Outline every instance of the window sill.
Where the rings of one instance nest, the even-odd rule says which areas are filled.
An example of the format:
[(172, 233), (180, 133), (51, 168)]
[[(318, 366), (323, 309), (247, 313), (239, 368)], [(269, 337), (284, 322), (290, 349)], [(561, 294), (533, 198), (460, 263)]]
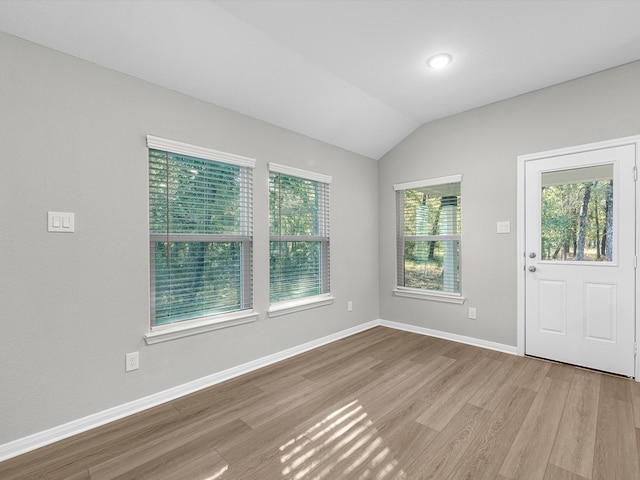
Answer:
[(462, 304), (467, 300), (460, 294), (451, 294), (429, 291), (424, 291), (416, 289), (402, 289), (398, 288), (393, 290), (393, 295), (395, 296), (419, 299), (435, 301), (447, 303)]
[(151, 332), (145, 334), (145, 340), (148, 345), (164, 342), (184, 337), (253, 322), (258, 319), (259, 314), (252, 310), (244, 310), (242, 311), (218, 315), (214, 317), (206, 317), (202, 319), (181, 322), (153, 327)]
[(331, 304), (335, 302), (335, 297), (328, 295), (321, 295), (277, 303), (270, 306), (267, 313), (269, 317), (274, 317), (287, 314), (309, 309)]

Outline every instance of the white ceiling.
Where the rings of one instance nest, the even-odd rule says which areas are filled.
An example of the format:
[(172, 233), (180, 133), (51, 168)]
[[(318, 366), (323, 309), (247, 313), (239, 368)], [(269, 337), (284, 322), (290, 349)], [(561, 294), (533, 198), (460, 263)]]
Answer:
[[(474, 0), (470, 1), (402, 0), (225, 0), (144, 1), (140, 0), (44, 1), (0, 0), (0, 30), (338, 146), (377, 159), (425, 122), (640, 59), (640, 0)], [(425, 66), (426, 58), (443, 50), (454, 55), (454, 61), (446, 71), (433, 71)]]

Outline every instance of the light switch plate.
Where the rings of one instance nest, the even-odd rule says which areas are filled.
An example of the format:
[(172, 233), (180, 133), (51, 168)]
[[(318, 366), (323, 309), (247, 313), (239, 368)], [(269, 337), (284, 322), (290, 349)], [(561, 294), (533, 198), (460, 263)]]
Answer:
[(497, 233), (500, 234), (506, 234), (510, 233), (510, 221), (498, 221), (497, 224)]
[(75, 232), (75, 214), (70, 212), (48, 212), (48, 232), (61, 233), (71, 233)]

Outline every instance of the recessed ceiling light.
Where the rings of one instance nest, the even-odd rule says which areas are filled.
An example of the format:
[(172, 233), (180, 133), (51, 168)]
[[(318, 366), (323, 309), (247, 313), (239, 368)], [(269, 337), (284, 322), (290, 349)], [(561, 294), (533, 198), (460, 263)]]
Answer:
[(452, 62), (452, 56), (447, 53), (439, 53), (429, 58), (426, 63), (430, 68), (437, 69), (441, 69), (445, 67)]

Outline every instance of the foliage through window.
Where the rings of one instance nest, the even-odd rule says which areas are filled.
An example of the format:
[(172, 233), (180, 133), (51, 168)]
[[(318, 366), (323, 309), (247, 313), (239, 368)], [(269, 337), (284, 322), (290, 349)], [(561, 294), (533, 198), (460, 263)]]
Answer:
[(397, 225), (397, 284), (399, 288), (416, 289), (446, 294), (460, 294), (461, 195), (461, 176), (452, 176), (439, 179), (427, 180), (396, 185)]
[(613, 261), (613, 235), (614, 231), (613, 198), (614, 193), (613, 174), (613, 164), (549, 172), (542, 173), (541, 260), (560, 261)]
[(270, 304), (325, 294), (329, 293), (329, 191), (330, 177), (306, 172), (275, 164), (270, 164), (269, 187), (270, 270)]
[[(151, 299), (152, 326), (156, 326), (252, 308), (252, 160), (228, 154), (149, 137), (149, 172)], [(198, 156), (181, 153), (195, 151)]]

